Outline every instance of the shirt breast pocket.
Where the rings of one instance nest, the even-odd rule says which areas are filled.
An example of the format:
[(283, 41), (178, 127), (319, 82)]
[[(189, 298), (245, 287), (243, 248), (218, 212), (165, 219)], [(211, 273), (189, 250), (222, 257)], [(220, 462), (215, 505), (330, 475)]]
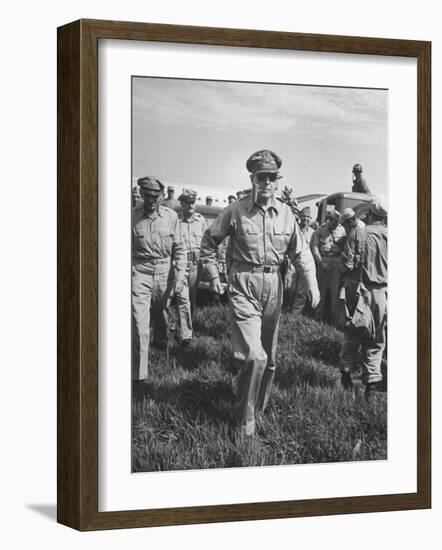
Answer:
[(275, 226), (273, 228), (273, 242), (275, 247), (277, 251), (281, 252), (285, 252), (288, 247), (289, 242), (290, 238), (290, 231), (286, 228)]
[(160, 249), (164, 251), (167, 251), (170, 255), (171, 253), (173, 242), (173, 235), (174, 234), (169, 231), (165, 230), (159, 230), (157, 234), (158, 236)]
[(133, 239), (135, 246), (140, 247), (144, 247), (145, 245), (145, 237), (144, 232), (140, 229), (134, 229), (133, 234)]

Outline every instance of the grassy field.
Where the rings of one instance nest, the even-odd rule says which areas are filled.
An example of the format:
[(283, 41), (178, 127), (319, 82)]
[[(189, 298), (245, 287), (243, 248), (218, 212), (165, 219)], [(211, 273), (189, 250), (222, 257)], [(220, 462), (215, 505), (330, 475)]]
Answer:
[(191, 354), (182, 352), (172, 329), (168, 348), (164, 351), (151, 348), (149, 362), (149, 380), (143, 389), (133, 392), (133, 429), (132, 467), (134, 472), (149, 471), (331, 462), (387, 459), (387, 393), (377, 393), (369, 404), (365, 400), (362, 387), (357, 387), (353, 394), (342, 390), (337, 366), (341, 334), (333, 328), (305, 317), (295, 318), (289, 314), (282, 313), (277, 360), (277, 370), (270, 402), (257, 427), (257, 434), (252, 443), (245, 443), (238, 436), (233, 415), (235, 378), (230, 361), (230, 325), (227, 305), (218, 305), (198, 307), (194, 320), (196, 347)]

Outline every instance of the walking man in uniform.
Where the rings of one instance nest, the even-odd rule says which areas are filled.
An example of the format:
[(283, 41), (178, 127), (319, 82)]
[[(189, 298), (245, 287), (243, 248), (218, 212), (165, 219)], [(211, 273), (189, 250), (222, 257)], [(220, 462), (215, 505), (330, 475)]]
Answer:
[(353, 321), (344, 331), (344, 339), (340, 355), (341, 380), (344, 388), (351, 389), (353, 385), (351, 374), (356, 368), (360, 356), (362, 364), (362, 380), (365, 385), (365, 394), (368, 399), (382, 380), (381, 363), (386, 341), (387, 305), (387, 273), (388, 261), (387, 257), (388, 233), (385, 221), (387, 214), (387, 210), (381, 199), (375, 197), (369, 206), (368, 224), (364, 227), (358, 228), (355, 232), (355, 239), (358, 249), (363, 252), (359, 255), (355, 255), (351, 249), (346, 246), (342, 255), (342, 260), (346, 273), (344, 278), (346, 297), (346, 304), (349, 311), (349, 316), (353, 316), (358, 303), (358, 312), (365, 311), (364, 323)]
[(301, 235), (293, 213), (289, 207), (275, 197), (275, 186), (282, 160), (269, 149), (255, 152), (247, 161), (246, 166), (251, 175), (253, 189), (249, 196), (227, 207), (218, 217), (204, 235), (201, 245), (201, 260), (211, 279), (211, 289), (219, 294), (222, 290), (216, 258), (217, 247), (226, 237), (230, 238), (232, 264), (229, 273), (228, 296), (232, 322), (232, 339), (233, 357), (239, 369), (236, 410), (242, 433), (247, 436), (255, 432), (255, 414), (264, 410), (267, 404), (275, 371), (275, 361), (278, 331), (283, 295), (283, 286), (280, 268), (286, 254), (305, 278), (309, 296), (315, 306), (319, 301), (314, 262), (310, 251)]
[(317, 274), (321, 300), (316, 312), (317, 316), (325, 322), (333, 323), (335, 322), (341, 272), (341, 267), (340, 256), (345, 242), (346, 236), (344, 228), (339, 224), (340, 214), (336, 209), (328, 214), (328, 220), (317, 229), (312, 236), (310, 245), (317, 267)]
[[(177, 214), (173, 211), (159, 204), (164, 185), (154, 177), (145, 177), (138, 179), (141, 194), (144, 200), (143, 205), (133, 210), (132, 217), (132, 307), (133, 351), (132, 360), (134, 380), (146, 380), (148, 375), (148, 355), (150, 332), (150, 318), (152, 313), (154, 343), (164, 345), (167, 332), (167, 302), (173, 292), (179, 293), (183, 285), (187, 261), (186, 251)], [(172, 260), (175, 264), (175, 272), (172, 268)]]
[(352, 192), (369, 194), (371, 193), (369, 189), (365, 179), (362, 177), (362, 173), (363, 169), (361, 164), (358, 163), (353, 166), (352, 173)]
[[(289, 308), (292, 313), (299, 315), (303, 310), (307, 301), (307, 290), (304, 283), (305, 282), (304, 278), (295, 271), (292, 279), (289, 302)], [(306, 206), (300, 212), (300, 222), (299, 227), (306, 243), (310, 246), (311, 239), (315, 231), (309, 226), (312, 220), (310, 207)]]
[(182, 217), (180, 221), (181, 231), (187, 250), (187, 266), (184, 279), (184, 283), (182, 287), (176, 294), (180, 325), (182, 345), (187, 346), (191, 345), (193, 335), (192, 318), (195, 305), (196, 296), (201, 239), (207, 227), (205, 218), (195, 210), (195, 205), (197, 193), (190, 189), (184, 189), (182, 193), (178, 198), (182, 206)]

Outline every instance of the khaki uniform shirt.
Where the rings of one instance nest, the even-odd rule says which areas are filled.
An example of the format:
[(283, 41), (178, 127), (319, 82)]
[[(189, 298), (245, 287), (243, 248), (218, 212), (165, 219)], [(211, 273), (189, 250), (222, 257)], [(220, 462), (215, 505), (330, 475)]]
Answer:
[(314, 286), (316, 283), (314, 262), (310, 250), (301, 233), (295, 217), (290, 208), (284, 203), (276, 198), (270, 206), (264, 209), (257, 205), (250, 196), (244, 199), (232, 204), (223, 210), (204, 235), (201, 244), (201, 260), (211, 279), (219, 276), (217, 264), (217, 247), (226, 237), (230, 237), (229, 250), (233, 264), (238, 263), (244, 263), (254, 266), (277, 266), (281, 265), (286, 254), (299, 270), (305, 273)]
[(300, 227), (300, 230), (306, 242), (306, 243), (310, 245), (311, 239), (314, 233), (315, 232), (313, 228), (309, 226), (303, 227), (305, 228)]
[(336, 257), (340, 255), (344, 245), (346, 237), (345, 229), (339, 224), (336, 229), (332, 230), (327, 222), (319, 227), (314, 233), (311, 240), (310, 244), (314, 259), (320, 263), (324, 257)]
[(174, 198), (172, 198), (170, 199), (167, 198), (163, 200), (161, 204), (166, 207), (172, 209), (174, 209), (178, 207), (179, 205), (179, 201)]
[(195, 213), (189, 218), (184, 218), (180, 219), (181, 230), (188, 254), (193, 254), (196, 261), (198, 260), (199, 256), (201, 241), (203, 235), (207, 227), (206, 219), (200, 213)]
[(157, 211), (148, 216), (144, 212), (143, 207), (134, 209), (132, 216), (132, 255), (134, 263), (148, 263), (157, 260), (170, 258), (174, 260), (177, 271), (182, 271), (186, 270), (187, 260), (186, 247), (182, 236), (181, 229), (177, 214), (171, 209), (159, 206)]

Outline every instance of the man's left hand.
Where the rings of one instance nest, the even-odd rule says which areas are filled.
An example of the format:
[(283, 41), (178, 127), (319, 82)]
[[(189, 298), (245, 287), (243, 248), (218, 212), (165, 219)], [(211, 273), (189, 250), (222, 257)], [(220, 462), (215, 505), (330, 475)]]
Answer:
[(184, 280), (182, 279), (178, 279), (175, 281), (174, 290), (174, 294), (180, 293), (183, 289), (184, 285)]
[(308, 298), (311, 304), (312, 308), (316, 308), (318, 306), (320, 299), (320, 294), (318, 289), (316, 285), (316, 288), (310, 288), (308, 291)]

